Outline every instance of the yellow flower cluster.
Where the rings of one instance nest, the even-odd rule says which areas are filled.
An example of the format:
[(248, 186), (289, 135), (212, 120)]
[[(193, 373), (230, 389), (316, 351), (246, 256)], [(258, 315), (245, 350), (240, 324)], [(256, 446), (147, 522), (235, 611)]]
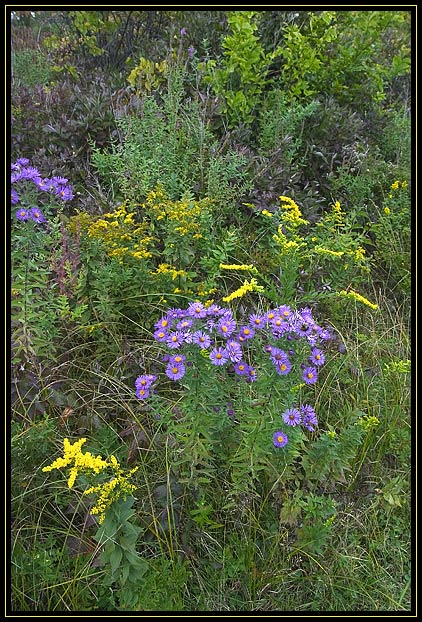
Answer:
[(128, 478), (136, 471), (138, 467), (130, 470), (125, 476), (122, 470), (118, 470), (116, 477), (109, 481), (99, 485), (91, 487), (84, 491), (84, 495), (93, 494), (99, 494), (98, 498), (95, 504), (90, 510), (91, 515), (99, 514), (99, 523), (101, 524), (104, 520), (106, 511), (114, 501), (122, 497), (124, 498), (135, 490), (136, 486), (129, 483)]
[(407, 183), (405, 180), (401, 182), (398, 180), (397, 180), (391, 184), (391, 189), (396, 190), (400, 187), (403, 189), (406, 189), (408, 184)]
[(71, 223), (69, 229), (72, 231), (77, 230), (78, 226), (87, 233), (89, 237), (101, 240), (105, 247), (108, 255), (112, 257), (118, 258), (120, 263), (123, 263), (123, 259), (127, 257), (133, 257), (137, 259), (143, 259), (153, 257), (149, 247), (153, 242), (155, 238), (146, 234), (148, 227), (148, 223), (136, 223), (134, 220), (136, 215), (132, 212), (128, 212), (128, 205), (125, 203), (112, 212), (104, 214), (102, 218), (94, 218), (88, 214), (81, 213), (71, 219)]
[[(392, 191), (398, 190), (401, 189), (406, 189), (408, 185), (407, 181), (405, 180), (401, 182), (397, 180), (392, 183), (390, 187)], [(383, 210), (388, 217), (391, 213), (391, 209), (392, 205), (386, 205)], [(393, 199), (393, 192), (388, 193), (388, 199)]]
[(222, 298), (224, 302), (229, 302), (237, 298), (243, 297), (246, 293), (255, 291), (260, 292), (264, 291), (264, 288), (258, 284), (256, 279), (253, 278), (249, 281), (245, 280), (242, 286), (227, 296)]
[(352, 290), (347, 291), (343, 290), (339, 292), (338, 291), (338, 295), (351, 299), (358, 301), (374, 310), (378, 310), (378, 305), (374, 303), (370, 302), (370, 301), (360, 294)]
[(172, 201), (166, 195), (162, 186), (158, 185), (155, 189), (148, 194), (146, 201), (141, 207), (158, 221), (162, 220), (171, 224), (174, 232), (181, 236), (185, 236), (189, 235), (196, 239), (202, 238), (203, 218), (208, 214), (211, 203), (210, 199), (207, 198), (197, 201), (188, 198), (184, 198), (178, 201)]
[(309, 224), (308, 221), (302, 218), (302, 215), (298, 206), (291, 198), (284, 196), (279, 196), (282, 203), (281, 207), (284, 211), (281, 217), (281, 219), (287, 228), (294, 229), (303, 224), (304, 225)]
[(220, 269), (231, 270), (245, 271), (249, 271), (255, 274), (259, 273), (258, 272), (257, 269), (254, 265), (250, 264), (226, 264), (220, 263), (219, 266)]
[(68, 488), (72, 488), (78, 475), (84, 473), (91, 471), (95, 474), (99, 474), (109, 467), (115, 475), (110, 481), (91, 487), (84, 491), (85, 495), (94, 493), (98, 493), (99, 497), (96, 503), (91, 510), (91, 514), (100, 514), (99, 522), (102, 523), (105, 517), (105, 512), (112, 502), (123, 496), (131, 494), (136, 487), (128, 482), (129, 477), (136, 471), (138, 467), (136, 467), (125, 474), (115, 456), (111, 455), (109, 460), (102, 459), (101, 456), (94, 456), (91, 452), (81, 453), (82, 445), (88, 440), (85, 438), (81, 438), (72, 445), (68, 438), (64, 438), (64, 444), (63, 457), (59, 457), (50, 465), (43, 468), (42, 471), (47, 472), (65, 467), (70, 467), (68, 482)]
[(157, 268), (154, 272), (149, 273), (153, 276), (165, 274), (170, 274), (172, 279), (174, 280), (179, 276), (184, 276), (188, 275), (184, 269), (178, 270), (174, 267), (168, 264), (162, 263)]
[(118, 465), (114, 456), (111, 456), (110, 462), (105, 461), (99, 456), (94, 456), (89, 452), (82, 454), (81, 449), (82, 445), (86, 442), (87, 438), (81, 438), (72, 445), (68, 438), (64, 438), (64, 450), (63, 457), (59, 457), (50, 465), (43, 468), (43, 472), (47, 472), (72, 465), (68, 480), (68, 487), (72, 489), (79, 471), (90, 470), (97, 474), (110, 466)]
[[(218, 288), (211, 288), (207, 290), (202, 282), (198, 286), (196, 294), (200, 297), (206, 297), (216, 292)], [(213, 303), (208, 303), (211, 304)]]
[(271, 218), (273, 217), (273, 213), (269, 212), (269, 211), (265, 209), (261, 211), (261, 214), (267, 217)]
[(345, 213), (341, 209), (340, 202), (336, 201), (331, 207), (331, 212), (328, 212), (321, 221), (317, 223), (317, 227), (322, 228), (331, 232), (331, 233), (335, 233), (339, 227), (344, 227), (344, 219)]
[(289, 240), (283, 231), (283, 226), (279, 225), (277, 233), (272, 236), (274, 240), (281, 248), (282, 254), (287, 254), (293, 251), (293, 252), (306, 245), (305, 241), (301, 238), (299, 236), (295, 236), (296, 239), (292, 240)]
[(320, 246), (316, 246), (314, 247), (314, 251), (318, 254), (325, 254), (333, 256), (340, 257), (344, 255), (344, 251), (334, 251)]

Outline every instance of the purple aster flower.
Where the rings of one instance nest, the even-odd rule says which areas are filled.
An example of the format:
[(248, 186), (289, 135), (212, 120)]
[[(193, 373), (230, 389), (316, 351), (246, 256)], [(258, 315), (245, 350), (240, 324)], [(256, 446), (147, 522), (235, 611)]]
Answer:
[(306, 405), (300, 407), (302, 414), (302, 423), (306, 428), (312, 432), (314, 432), (315, 428), (318, 424), (318, 421), (315, 410), (308, 404), (304, 404)]
[(239, 340), (243, 341), (246, 340), (251, 339), (253, 338), (255, 334), (255, 330), (252, 326), (244, 325), (246, 326), (241, 326), (240, 329), (238, 336)]
[(309, 405), (307, 404), (300, 407), (302, 415), (302, 423), (307, 429), (311, 431), (315, 431), (315, 428), (318, 424), (318, 420), (314, 409)]
[(23, 208), (19, 209), (18, 209), (16, 213), (16, 218), (21, 221), (25, 221), (29, 219), (30, 215), (29, 211)]
[(193, 339), (193, 334), (191, 331), (185, 330), (187, 331), (181, 331), (183, 337), (183, 341), (186, 343), (192, 343)]
[(22, 174), (19, 170), (19, 172), (15, 172), (11, 174), (11, 182), (12, 184), (22, 179)]
[(261, 316), (257, 314), (252, 314), (249, 319), (249, 323), (254, 327), (259, 329), (260, 328), (264, 327), (265, 321), (265, 316)]
[(187, 315), (191, 317), (204, 318), (207, 314), (207, 310), (201, 302), (193, 302), (195, 303), (190, 303), (187, 310)]
[(270, 352), (270, 356), (274, 364), (278, 364), (282, 362), (288, 361), (288, 357), (287, 353), (279, 348), (272, 346)]
[(42, 213), (38, 208), (34, 207), (29, 211), (29, 217), (36, 222), (41, 223), (46, 221), (46, 220)]
[(230, 336), (236, 329), (236, 321), (233, 319), (225, 316), (219, 320), (218, 325), (218, 331), (222, 336), (226, 338)]
[(284, 447), (288, 442), (288, 438), (286, 434), (282, 431), (281, 430), (276, 432), (275, 432), (273, 436), (273, 442), (275, 447)]
[(150, 374), (147, 374), (136, 377), (135, 384), (136, 389), (149, 389), (153, 383), (157, 380), (157, 376)]
[(168, 336), (168, 334), (166, 330), (164, 329), (157, 329), (154, 333), (153, 335), (155, 340), (159, 342), (163, 342), (167, 340)]
[(313, 328), (311, 324), (311, 320), (306, 315), (304, 316), (298, 312), (294, 312), (290, 319), (290, 323), (293, 330), (298, 336), (304, 337), (312, 333)]
[(37, 178), (41, 179), (41, 176), (37, 168), (33, 167), (28, 167), (24, 169), (23, 168), (21, 175), (21, 179), (32, 180)]
[(324, 341), (333, 339), (333, 334), (327, 329), (320, 329), (319, 332), (319, 338)]
[(172, 356), (169, 359), (169, 364), (175, 364), (177, 365), (184, 364), (187, 357), (181, 354), (177, 354)]
[(185, 366), (181, 363), (177, 364), (173, 362), (173, 363), (170, 362), (167, 366), (165, 372), (168, 377), (173, 380), (178, 380), (182, 378), (185, 374)]
[(193, 323), (193, 320), (191, 319), (186, 318), (181, 320), (177, 323), (176, 328), (179, 330), (185, 330), (191, 327)]
[(242, 349), (241, 344), (234, 340), (230, 340), (226, 343), (226, 347), (230, 360), (235, 363), (240, 361), (242, 358)]
[(290, 317), (292, 312), (290, 306), (286, 305), (283, 305), (277, 308), (277, 315), (281, 316), (284, 320), (286, 320)]
[(174, 318), (182, 318), (186, 316), (187, 315), (187, 311), (179, 309), (180, 308), (171, 308), (167, 310), (167, 312), (166, 316), (171, 319)]
[(303, 380), (304, 380), (306, 384), (313, 384), (317, 382), (318, 378), (317, 369), (314, 367), (305, 367), (303, 371)]
[(165, 316), (164, 316), (158, 321), (154, 324), (155, 328), (169, 330), (171, 325), (171, 318), (167, 315)]
[(184, 36), (188, 33), (187, 32), (186, 28), (183, 27), (180, 31), (180, 35), (183, 36)]
[(302, 419), (301, 411), (296, 408), (290, 408), (285, 411), (282, 415), (283, 420), (287, 425), (291, 426), (295, 426), (300, 424)]
[(213, 364), (219, 366), (221, 366), (225, 364), (229, 359), (228, 353), (227, 350), (221, 347), (217, 347), (212, 350), (210, 354), (210, 358)]
[(16, 160), (15, 165), (11, 165), (14, 166), (20, 167), (24, 166), (27, 166), (29, 163), (29, 159), (27, 158), (20, 158)]
[(318, 342), (318, 335), (313, 331), (312, 333), (306, 336), (306, 339), (310, 346), (315, 347)]
[(149, 397), (150, 393), (148, 388), (138, 388), (136, 392), (136, 397), (141, 400), (147, 399)]
[(276, 314), (274, 310), (268, 310), (265, 315), (265, 320), (268, 322), (270, 322), (275, 318)]
[(58, 187), (55, 191), (55, 194), (63, 201), (68, 201), (73, 199), (74, 195), (70, 186), (60, 186), (62, 187)]
[(249, 366), (244, 361), (240, 361), (236, 363), (235, 362), (234, 369), (235, 373), (242, 376), (244, 375), (248, 375), (249, 371)]
[(37, 178), (34, 182), (38, 189), (44, 191), (48, 191), (52, 189), (52, 182), (48, 178), (40, 179), (42, 178)]
[(320, 366), (324, 364), (325, 360), (325, 356), (323, 352), (317, 348), (313, 348), (311, 352), (311, 354), (309, 358), (310, 362), (317, 366)]
[(11, 202), (13, 206), (19, 202), (19, 197), (16, 191), (12, 187), (11, 192)]
[(183, 342), (184, 341), (184, 337), (182, 333), (178, 331), (174, 331), (176, 332), (170, 332), (167, 337), (166, 342), (168, 347), (172, 349), (179, 348)]
[(63, 186), (64, 186), (68, 183), (68, 179), (63, 177), (57, 176), (53, 176), (51, 180), (56, 187)]
[(206, 333), (200, 330), (198, 330), (193, 334), (193, 338), (192, 339), (195, 344), (199, 345), (201, 349), (206, 349), (210, 346), (211, 342), (210, 336)]
[(206, 320), (206, 328), (211, 331), (212, 331), (216, 328), (217, 324), (216, 320), (212, 318)]
[(279, 375), (287, 375), (291, 370), (292, 365), (288, 359), (287, 359), (277, 362), (274, 362), (274, 364), (276, 371)]
[(221, 311), (221, 307), (219, 305), (213, 304), (208, 307), (207, 310), (207, 316), (217, 316), (219, 315)]
[(257, 378), (257, 373), (255, 369), (251, 366), (249, 366), (246, 380), (249, 382), (252, 382), (256, 380)]
[(189, 46), (187, 50), (189, 59), (192, 59), (194, 55), (196, 50), (195, 49), (193, 46)]

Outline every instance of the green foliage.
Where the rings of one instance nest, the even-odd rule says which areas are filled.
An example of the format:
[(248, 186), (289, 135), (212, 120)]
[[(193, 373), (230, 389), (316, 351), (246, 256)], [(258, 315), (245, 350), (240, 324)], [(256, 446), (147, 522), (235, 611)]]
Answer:
[(411, 260), (410, 197), (408, 182), (404, 180), (397, 180), (391, 184), (390, 191), (384, 201), (377, 220), (372, 226), (372, 230), (375, 235), (376, 249), (374, 254), (378, 264), (390, 281), (391, 290), (397, 294), (410, 295), (411, 287)]
[(134, 498), (129, 496), (125, 501), (121, 500), (117, 503), (113, 503), (107, 512), (106, 517), (93, 538), (103, 547), (100, 557), (101, 563), (107, 566), (106, 579), (103, 586), (114, 586), (113, 597), (117, 610), (136, 611), (143, 608), (140, 592), (145, 581), (144, 576), (148, 571), (150, 565), (137, 553), (136, 545), (142, 529), (130, 521), (134, 514), (133, 506)]
[(279, 49), (267, 54), (255, 33), (258, 28), (256, 21), (257, 11), (231, 11), (228, 17), (228, 24), (231, 32), (225, 36), (222, 42), (223, 56), (219, 62), (212, 59), (198, 65), (198, 70), (202, 72), (205, 83), (210, 85), (216, 95), (222, 99), (222, 114), (227, 116), (228, 126), (232, 128), (241, 124), (249, 125), (254, 121), (256, 109), (268, 80), (267, 76), (271, 62), (281, 53)]
[(38, 50), (29, 49), (12, 52), (12, 78), (14, 83), (27, 87), (43, 86), (49, 83), (52, 79), (54, 75), (50, 64), (45, 54)]
[(319, 102), (315, 100), (307, 104), (302, 104), (298, 102), (294, 102), (290, 103), (286, 94), (280, 89), (275, 89), (266, 94), (265, 99), (261, 108), (259, 121), (260, 127), (259, 143), (263, 154), (278, 149), (282, 149), (286, 163), (291, 165), (297, 158), (298, 152), (302, 143), (302, 135), (307, 118), (313, 115), (319, 109)]
[(109, 153), (93, 148), (93, 164), (116, 198), (142, 201), (157, 184), (161, 183), (172, 199), (178, 199), (187, 191), (216, 200), (221, 210), (229, 210), (232, 204), (234, 191), (238, 192), (244, 181), (243, 165), (246, 159), (232, 151), (222, 151), (209, 129), (203, 104), (194, 100), (184, 100), (183, 83), (183, 74), (179, 68), (170, 69), (168, 92), (164, 93), (161, 106), (153, 96), (144, 96), (141, 117), (124, 117), (118, 120), (120, 139)]
[[(51, 264), (51, 254), (58, 241), (58, 222), (51, 219), (49, 235), (41, 224), (31, 221), (13, 223), (11, 264), (12, 280), (12, 318), (12, 364), (34, 366), (41, 360), (54, 358), (57, 351), (59, 335), (58, 317), (59, 307), (54, 291), (51, 287), (53, 280)], [(22, 206), (26, 199), (22, 196)], [(31, 200), (27, 194), (26, 201)], [(49, 211), (43, 208), (47, 215)]]
[(323, 11), (309, 14), (305, 25), (286, 25), (282, 48), (283, 59), (282, 74), (283, 84), (293, 97), (307, 97), (322, 93), (334, 96), (340, 103), (366, 109), (376, 109), (385, 96), (388, 87), (394, 77), (408, 73), (410, 69), (410, 14), (406, 12), (386, 11), (349, 11), (345, 12)]

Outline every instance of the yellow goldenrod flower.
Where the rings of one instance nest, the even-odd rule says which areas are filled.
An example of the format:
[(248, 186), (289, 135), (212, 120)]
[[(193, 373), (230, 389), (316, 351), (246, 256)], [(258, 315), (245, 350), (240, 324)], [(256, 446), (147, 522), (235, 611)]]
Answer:
[(390, 215), (391, 213), (391, 211), (389, 207), (385, 207), (384, 209), (384, 213), (387, 215)]
[(269, 211), (265, 209), (261, 211), (261, 214), (268, 217), (272, 218), (273, 217), (273, 213), (269, 212)]
[(378, 310), (378, 305), (374, 303), (370, 302), (370, 301), (360, 294), (352, 290), (347, 291), (343, 290), (339, 292), (338, 291), (338, 295), (351, 299), (353, 299), (369, 307), (374, 310)]
[(285, 225), (289, 228), (295, 229), (302, 224), (308, 224), (308, 222), (301, 217), (302, 215), (298, 206), (290, 197), (280, 196), (280, 200), (282, 201), (282, 208), (284, 212), (281, 217), (281, 219)]
[(84, 495), (96, 493), (99, 493), (99, 497), (95, 505), (91, 510), (91, 514), (100, 514), (100, 523), (104, 521), (106, 511), (112, 502), (133, 492), (136, 487), (128, 482), (129, 477), (136, 471), (138, 467), (136, 467), (125, 474), (115, 456), (113, 454), (108, 461), (101, 458), (101, 456), (95, 456), (89, 452), (82, 453), (81, 449), (87, 438), (81, 438), (72, 445), (66, 437), (64, 440), (64, 450), (63, 457), (58, 458), (50, 465), (41, 469), (45, 472), (65, 467), (70, 467), (68, 478), (68, 487), (72, 488), (76, 479), (80, 472), (86, 473), (92, 471), (95, 475), (105, 471), (108, 467), (112, 471), (113, 477), (110, 481), (91, 487), (84, 491)]
[(391, 187), (393, 190), (398, 189), (400, 183), (398, 180), (394, 182), (391, 186)]
[(401, 185), (401, 186), (403, 189), (407, 188), (407, 181), (403, 181)]
[(256, 267), (251, 264), (226, 264), (220, 263), (219, 266), (220, 269), (230, 270), (249, 271), (256, 273), (257, 273), (257, 271)]
[(362, 247), (358, 247), (360, 248), (354, 250), (348, 251), (348, 254), (352, 255), (357, 262), (361, 261), (361, 260), (365, 259), (365, 253), (366, 251)]
[(260, 292), (264, 291), (264, 288), (257, 283), (256, 279), (253, 278), (249, 281), (245, 280), (242, 286), (227, 296), (222, 298), (224, 302), (229, 302), (233, 299), (243, 297), (246, 293), (255, 291)]
[(316, 246), (315, 245), (314, 250), (317, 254), (325, 254), (340, 257), (344, 255), (344, 251), (333, 251), (320, 246)]

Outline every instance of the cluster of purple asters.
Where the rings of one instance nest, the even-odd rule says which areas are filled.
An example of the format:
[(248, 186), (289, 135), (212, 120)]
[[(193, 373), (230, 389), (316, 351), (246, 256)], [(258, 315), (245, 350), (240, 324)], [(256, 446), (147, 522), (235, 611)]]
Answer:
[[(63, 177), (43, 178), (37, 168), (30, 166), (28, 158), (19, 158), (16, 162), (11, 164), (11, 181), (12, 185), (11, 192), (11, 201), (12, 205), (16, 205), (20, 200), (18, 193), (12, 184), (20, 184), (23, 182), (29, 182), (34, 185), (37, 190), (49, 193), (53, 195), (63, 202), (70, 201), (74, 196), (72, 188), (68, 183), (68, 179)], [(45, 219), (38, 208), (34, 208), (28, 209), (22, 208), (17, 211), (16, 216), (20, 221), (31, 219), (42, 223)]]
[(145, 374), (147, 375), (142, 375), (137, 378), (135, 382), (136, 391), (136, 395), (138, 399), (143, 400), (148, 398), (153, 387), (154, 382), (157, 380), (157, 376), (150, 374)]
[[(283, 422), (288, 426), (295, 426), (302, 425), (311, 431), (315, 431), (316, 426), (318, 425), (318, 421), (316, 413), (312, 406), (306, 404), (299, 407), (300, 408), (294, 407), (286, 409), (282, 416)], [(273, 442), (275, 447), (284, 447), (288, 442), (288, 437), (286, 433), (281, 430), (278, 431), (273, 434)]]
[[(154, 339), (167, 347), (170, 352), (164, 355), (163, 360), (166, 365), (165, 374), (172, 380), (180, 380), (185, 375), (187, 367), (192, 364), (186, 359), (192, 344), (198, 347), (214, 366), (221, 367), (226, 366), (239, 377), (251, 383), (257, 379), (257, 370), (245, 360), (249, 358), (245, 351), (253, 339), (259, 336), (264, 350), (278, 375), (284, 376), (290, 373), (295, 352), (292, 348), (296, 339), (304, 339), (308, 343), (310, 351), (307, 363), (301, 365), (303, 382), (310, 385), (318, 381), (318, 371), (325, 361), (323, 346), (326, 341), (332, 338), (332, 334), (314, 320), (311, 309), (305, 308), (295, 311), (287, 305), (282, 305), (261, 314), (250, 314), (246, 321), (238, 323), (235, 319), (231, 310), (215, 304), (207, 306), (200, 302), (193, 302), (185, 309), (170, 309), (155, 325)], [(284, 423), (289, 426), (301, 425), (313, 432), (318, 423), (315, 411), (309, 404), (298, 407), (287, 409), (282, 416)], [(138, 399), (144, 399), (149, 396), (150, 384), (144, 382), (146, 378), (153, 378), (155, 382), (156, 376), (141, 376), (136, 382)], [(274, 446), (284, 447), (288, 441), (287, 435), (281, 430), (274, 434)], [(281, 346), (281, 338), (284, 344), (291, 342), (284, 350)], [(141, 378), (143, 382), (140, 394)]]
[[(294, 350), (290, 349), (286, 351), (277, 346), (277, 341), (281, 338), (286, 338), (289, 342), (303, 337), (311, 347), (308, 365), (303, 365), (302, 378), (306, 384), (314, 384), (318, 379), (318, 368), (325, 363), (325, 356), (320, 344), (331, 338), (331, 334), (316, 323), (309, 308), (294, 311), (286, 304), (261, 314), (250, 314), (248, 321), (238, 325), (231, 310), (217, 305), (205, 306), (200, 302), (193, 302), (185, 309), (170, 309), (155, 325), (154, 337), (156, 341), (163, 343), (172, 351), (181, 351), (185, 345), (193, 343), (203, 350), (209, 351), (208, 355), (211, 363), (217, 366), (231, 365), (236, 375), (243, 377), (250, 382), (256, 380), (257, 374), (255, 368), (246, 362), (244, 349), (258, 332), (263, 339), (268, 341), (264, 347), (275, 370), (280, 376), (287, 375), (292, 369), (291, 357), (294, 356)], [(179, 379), (183, 377), (186, 367), (185, 355), (180, 355), (177, 361), (174, 356), (168, 363), (166, 373), (171, 379)]]

